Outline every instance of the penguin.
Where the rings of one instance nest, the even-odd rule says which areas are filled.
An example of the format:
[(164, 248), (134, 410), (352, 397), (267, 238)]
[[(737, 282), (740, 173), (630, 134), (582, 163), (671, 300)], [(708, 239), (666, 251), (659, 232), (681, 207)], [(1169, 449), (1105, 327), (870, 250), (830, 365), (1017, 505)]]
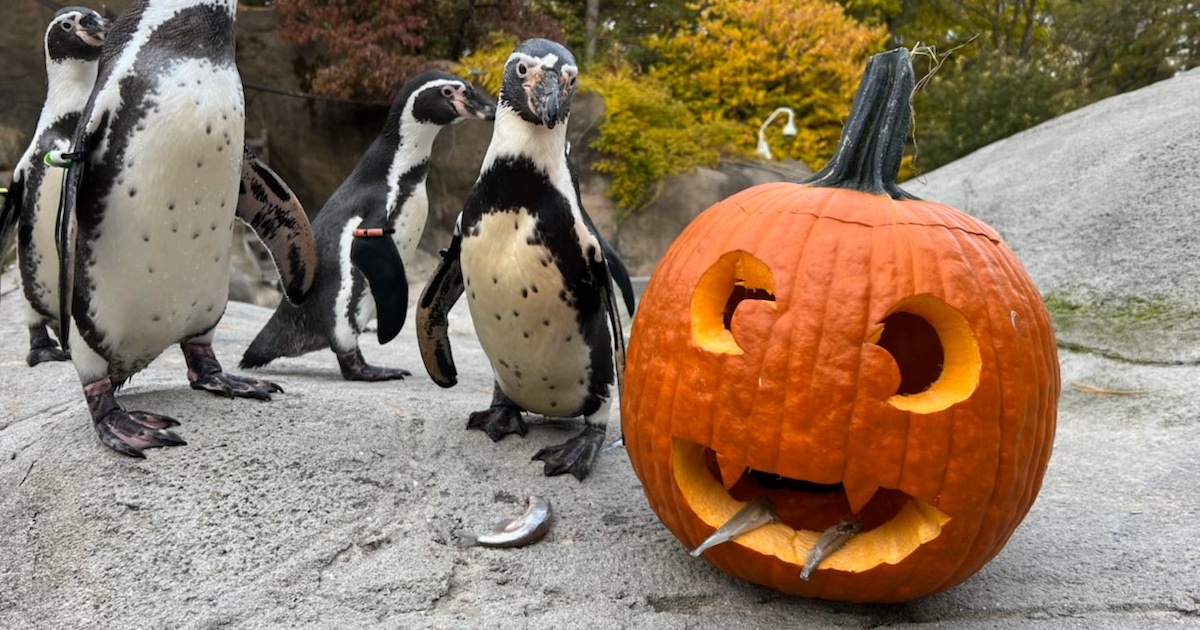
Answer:
[(49, 361), (65, 361), (71, 358), (50, 335), (50, 327), (57, 327), (58, 290), (58, 258), (55, 249), (55, 223), (64, 173), (47, 164), (43, 158), (50, 150), (64, 151), (69, 148), (75, 128), (95, 81), (100, 50), (108, 28), (108, 21), (94, 10), (82, 7), (64, 7), (55, 13), (45, 32), (44, 47), (48, 87), (46, 98), (31, 142), (15, 167), (10, 188), (0, 213), (0, 252), (8, 251), (15, 234), (18, 248), (18, 266), (26, 302), (26, 320), (31, 346), (25, 362), (31, 367)]
[(318, 280), (312, 296), (301, 307), (283, 301), (245, 352), (239, 365), (243, 368), (258, 368), (281, 356), (293, 356), (330, 347), (336, 355), (343, 379), (373, 381), (400, 379), (411, 374), (408, 370), (366, 364), (357, 339), (370, 319), (378, 315), (377, 332), (380, 343), (387, 343), (399, 332), (405, 320), (408, 303), (405, 262), (411, 262), (428, 219), (428, 199), (425, 186), (431, 149), (438, 132), (445, 126), (473, 118), (492, 120), (496, 105), (478, 94), (470, 83), (449, 73), (432, 71), (420, 74), (405, 83), (394, 100), (382, 130), (345, 180), (313, 220), (313, 229), (320, 254)]
[(133, 0), (112, 25), (102, 48), (96, 81), (75, 133), (71, 151), (53, 157), (68, 166), (60, 203), (56, 238), (60, 257), (60, 342), (70, 351), (99, 441), (120, 453), (143, 458), (145, 449), (186, 443), (171, 428), (180, 424), (170, 416), (122, 408), (115, 390), (173, 344), (183, 350), (190, 387), (222, 395), (266, 399), (282, 389), (274, 383), (225, 373), (212, 348), (213, 333), (227, 303), (231, 233), (235, 216), (252, 226), (274, 255), (287, 297), (301, 302), (311, 290), (316, 270), (315, 241), (302, 207), (280, 179), (244, 149), (244, 97), (234, 57), (234, 28), (237, 0)]
[(581, 204), (577, 178), (568, 159), (566, 129), (571, 103), (577, 88), (578, 70), (573, 54), (561, 44), (543, 39), (521, 41), (506, 61), (493, 135), (477, 180), (464, 203), (453, 238), (419, 299), (416, 325), (423, 363), (434, 381), (445, 388), (457, 382), (447, 331), (447, 312), (464, 292), (479, 341), (494, 371), (494, 390), (490, 407), (470, 414), (466, 428), (482, 430), (496, 442), (510, 434), (526, 435), (523, 411), (554, 417), (585, 417), (582, 431), (563, 444), (540, 449), (532, 459), (544, 461), (544, 475), (571, 474), (581, 481), (587, 477), (604, 438), (614, 384), (619, 389), (624, 360), (624, 340), (613, 284), (614, 278), (624, 294), (627, 309), (633, 310), (632, 288), (623, 264), (599, 234)]

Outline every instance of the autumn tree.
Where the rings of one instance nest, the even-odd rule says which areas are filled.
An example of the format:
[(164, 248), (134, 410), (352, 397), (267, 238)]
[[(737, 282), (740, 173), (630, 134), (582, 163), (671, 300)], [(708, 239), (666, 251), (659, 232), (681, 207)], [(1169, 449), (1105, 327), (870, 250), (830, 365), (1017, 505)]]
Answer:
[(781, 159), (798, 159), (819, 168), (833, 152), (868, 55), (879, 51), (886, 41), (886, 32), (880, 27), (866, 27), (846, 15), (838, 4), (822, 0), (714, 0), (695, 6), (694, 19), (681, 24), (673, 34), (652, 36), (647, 42), (657, 61), (652, 73), (703, 122), (728, 121), (743, 124), (744, 132), (736, 147), (748, 155), (754, 151), (758, 126), (778, 107), (792, 107), (800, 134), (791, 139), (781, 135), (782, 125), (769, 130), (772, 149)]
[(1096, 100), (1148, 85), (1200, 64), (1200, 4), (1191, 0), (972, 0), (839, 0), (851, 14), (871, 24), (886, 25), (894, 45), (914, 46), (918, 42), (935, 47), (943, 63), (916, 100), (917, 169), (930, 170), (981, 147)]
[(408, 76), (431, 65), (435, 60), (455, 60), (477, 45), (493, 30), (503, 30), (521, 37), (542, 36), (556, 38), (561, 35), (556, 21), (528, 0), (277, 0), (275, 5), (282, 19), (277, 31), (282, 38), (299, 43), (314, 45), (318, 53), (311, 79), (311, 90), (323, 95), (381, 100), (389, 99)]

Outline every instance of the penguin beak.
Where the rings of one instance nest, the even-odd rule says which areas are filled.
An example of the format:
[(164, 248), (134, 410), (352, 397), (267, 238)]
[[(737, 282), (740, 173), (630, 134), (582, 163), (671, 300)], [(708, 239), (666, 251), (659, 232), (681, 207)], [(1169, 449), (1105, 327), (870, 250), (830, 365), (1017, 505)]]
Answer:
[(461, 117), (460, 119), (473, 117), (488, 121), (494, 121), (496, 112), (496, 104), (483, 96), (478, 92), (472, 89), (468, 89), (461, 99), (456, 99), (455, 106)]
[(559, 74), (552, 70), (534, 70), (530, 75), (532, 85), (526, 83), (530, 101), (530, 110), (537, 114), (547, 128), (552, 129), (560, 122), (566, 118), (566, 109), (561, 107), (562, 96), (561, 83)]
[(98, 16), (89, 14), (83, 16), (78, 23), (79, 28), (76, 29), (75, 34), (80, 40), (91, 46), (97, 47), (101, 46), (105, 39), (109, 23), (105, 18)]

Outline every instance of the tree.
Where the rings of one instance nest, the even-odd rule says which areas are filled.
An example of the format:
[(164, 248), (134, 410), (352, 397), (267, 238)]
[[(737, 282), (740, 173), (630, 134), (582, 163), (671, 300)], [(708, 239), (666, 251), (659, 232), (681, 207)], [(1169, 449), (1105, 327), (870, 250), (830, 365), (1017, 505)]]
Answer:
[(793, 107), (800, 133), (792, 140), (773, 140), (772, 149), (784, 159), (798, 159), (818, 168), (832, 155), (868, 55), (881, 49), (887, 37), (884, 29), (867, 27), (847, 16), (839, 5), (822, 0), (714, 0), (696, 8), (693, 21), (684, 23), (671, 35), (651, 37), (646, 44), (658, 60), (651, 72), (703, 122), (728, 121), (743, 124), (745, 132), (736, 146), (747, 155), (754, 151), (758, 127), (776, 107)]
[(315, 71), (311, 79), (311, 90), (324, 95), (386, 100), (391, 97), (409, 75), (433, 65), (433, 60), (454, 60), (481, 44), (487, 34), (494, 30), (510, 32), (521, 38), (536, 36), (559, 38), (561, 34), (556, 21), (527, 0), (277, 0), (276, 6), (282, 19), (277, 31), (282, 38), (304, 44), (314, 44), (318, 51)]
[(1055, 5), (1054, 34), (1056, 42), (1072, 51), (1070, 61), (1079, 68), (1082, 83), (1079, 87), (1090, 91), (1092, 98), (1101, 98), (1137, 89), (1200, 65), (1200, 3), (1190, 0), (1141, 0), (1134, 2), (1119, 0), (1060, 0)]
[(584, 63), (603, 62), (614, 49), (636, 66), (644, 68), (654, 64), (643, 44), (643, 40), (650, 35), (670, 32), (682, 21), (694, 13), (690, 6), (693, 0), (656, 0), (652, 2), (641, 0), (587, 0), (583, 3), (560, 0), (537, 0), (538, 7), (554, 17), (562, 25), (566, 44), (573, 49)]

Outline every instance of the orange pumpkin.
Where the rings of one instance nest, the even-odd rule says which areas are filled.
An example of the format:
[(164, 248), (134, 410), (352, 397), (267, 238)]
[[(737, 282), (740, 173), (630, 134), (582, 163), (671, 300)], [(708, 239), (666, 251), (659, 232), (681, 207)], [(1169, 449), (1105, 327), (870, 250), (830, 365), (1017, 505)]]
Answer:
[[(632, 328), (622, 404), (623, 430), (630, 458), (653, 510), (680, 541), (693, 549), (755, 497), (768, 497), (780, 520), (708, 549), (703, 556), (730, 574), (789, 593), (838, 600), (886, 602), (909, 600), (953, 587), (976, 572), (999, 552), (1035, 500), (1051, 452), (1061, 383), (1055, 337), (1041, 295), (1014, 254), (990, 226), (946, 205), (914, 199), (895, 185), (909, 122), (913, 76), (908, 52), (896, 50), (871, 58), (836, 156), (809, 184), (779, 183), (753, 187), (714, 205), (695, 219), (665, 254), (648, 284)], [(807, 581), (800, 578), (806, 557), (822, 532), (850, 520), (863, 530), (822, 561)]]

